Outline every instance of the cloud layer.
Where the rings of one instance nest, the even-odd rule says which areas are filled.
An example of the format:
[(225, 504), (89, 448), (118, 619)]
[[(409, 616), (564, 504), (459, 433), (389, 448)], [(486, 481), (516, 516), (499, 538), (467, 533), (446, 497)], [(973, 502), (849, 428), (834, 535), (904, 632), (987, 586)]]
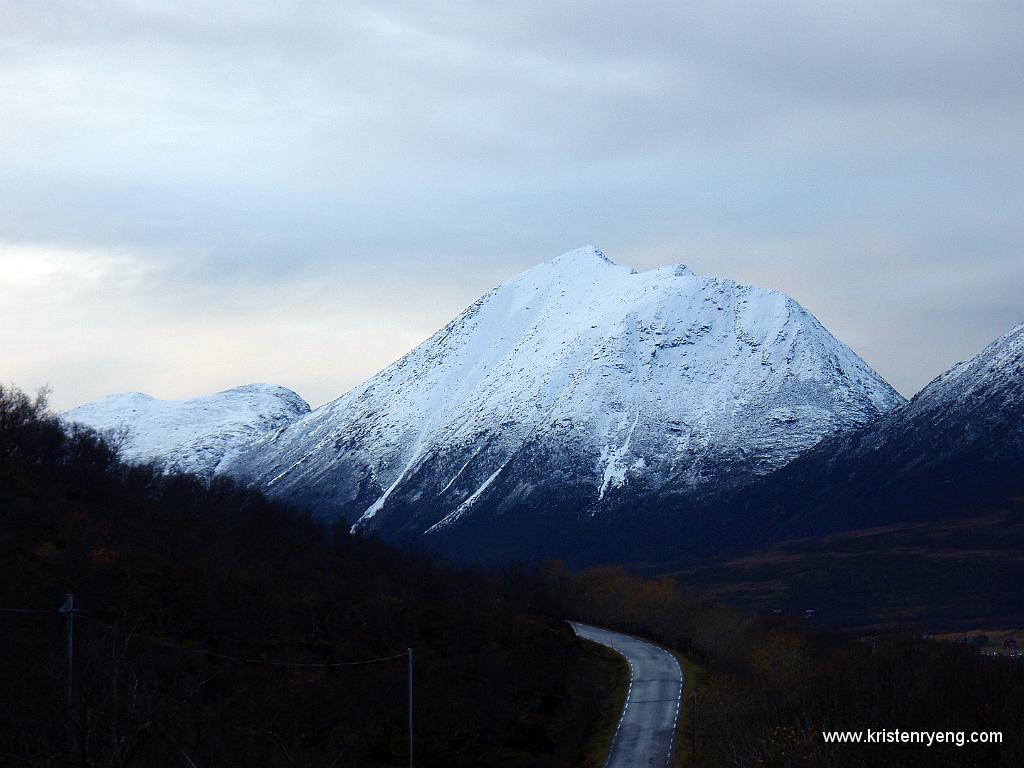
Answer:
[(177, 397), (261, 379), (291, 386), (316, 404), (333, 397), (400, 355), (490, 287), (529, 266), (582, 243), (597, 242), (614, 260), (641, 268), (682, 261), (695, 270), (782, 289), (799, 300), (906, 395), (1023, 319), (1024, 163), (1021, 12), (1017, 3), (619, 3), (13, 2), (0, 2), (0, 335), (5, 379), (30, 388), (50, 382), (60, 407), (128, 388)]

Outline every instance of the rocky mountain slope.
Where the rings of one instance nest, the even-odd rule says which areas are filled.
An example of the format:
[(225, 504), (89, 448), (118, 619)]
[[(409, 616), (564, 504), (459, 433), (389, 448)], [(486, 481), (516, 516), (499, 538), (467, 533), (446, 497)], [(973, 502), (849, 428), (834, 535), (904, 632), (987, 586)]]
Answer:
[(252, 480), (271, 493), (299, 501), (361, 529), (400, 538), (444, 537), (450, 529), (482, 516), (542, 510), (555, 497), (571, 496), (570, 507), (583, 518), (665, 487), (700, 490), (733, 486), (782, 466), (826, 436), (870, 422), (903, 400), (848, 348), (836, 340), (804, 309), (783, 294), (696, 275), (678, 265), (641, 273), (613, 264), (598, 250), (586, 247), (541, 264), (488, 293), (419, 347), (359, 387), (229, 457), (220, 469)]

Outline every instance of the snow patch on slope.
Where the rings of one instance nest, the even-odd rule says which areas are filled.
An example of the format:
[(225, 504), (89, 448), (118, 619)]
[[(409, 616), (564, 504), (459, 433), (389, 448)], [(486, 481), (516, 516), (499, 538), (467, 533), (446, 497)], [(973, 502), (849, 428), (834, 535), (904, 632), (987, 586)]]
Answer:
[(446, 515), (442, 520), (426, 529), (423, 534), (429, 534), (455, 522), (472, 507), (482, 495), (495, 481), (507, 464), (506, 462), (491, 474), (477, 490), (475, 491), (453, 511)]
[[(599, 499), (603, 499), (609, 487), (621, 487), (625, 482), (628, 469), (624, 461), (628, 453), (633, 434), (639, 421), (640, 415), (639, 410), (628, 431), (625, 440), (618, 449), (610, 449), (608, 442), (603, 445), (600, 459), (604, 466), (602, 482), (599, 491)], [(633, 462), (633, 468), (642, 469), (645, 465), (644, 457), (640, 457)]]

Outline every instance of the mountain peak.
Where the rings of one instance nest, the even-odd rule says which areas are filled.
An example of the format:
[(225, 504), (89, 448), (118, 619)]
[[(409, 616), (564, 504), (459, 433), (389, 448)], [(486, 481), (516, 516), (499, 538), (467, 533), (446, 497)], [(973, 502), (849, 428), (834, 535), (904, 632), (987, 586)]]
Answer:
[(473, 304), (460, 317), (384, 371), (333, 402), (298, 419), (269, 440), (238, 453), (221, 468), (369, 531), (439, 535), (509, 498), (526, 508), (569, 476), (581, 511), (603, 508), (628, 489), (707, 489), (770, 471), (837, 430), (860, 426), (901, 400), (861, 359), (784, 296), (723, 280), (697, 277), (677, 263), (638, 274), (613, 263), (598, 248), (588, 246), (564, 253), (509, 280)]
[(612, 267), (621, 270), (623, 274), (634, 275), (642, 274), (660, 278), (687, 277), (696, 277), (695, 273), (685, 265), (680, 263), (667, 264), (644, 272), (614, 262), (600, 249), (593, 245), (586, 245), (561, 254), (553, 259), (540, 264), (538, 268), (568, 268), (572, 270), (583, 270), (591, 267), (600, 268)]
[(565, 252), (545, 263), (552, 265), (580, 265), (582, 266), (596, 264), (596, 265), (619, 266), (605, 255), (603, 251), (593, 245), (587, 245)]
[[(641, 272), (636, 269), (619, 264), (610, 259), (601, 249), (594, 245), (589, 244), (584, 246), (568, 251), (525, 272), (521, 276), (537, 274), (533, 270), (545, 270), (553, 267), (562, 271), (581, 272), (591, 268), (599, 271), (610, 267), (615, 269), (623, 276), (635, 276), (642, 275), (658, 279), (667, 279), (683, 277), (688, 278), (698, 277), (683, 263), (672, 263)], [(614, 272), (605, 273), (611, 277)], [(508, 282), (515, 282), (515, 278)]]

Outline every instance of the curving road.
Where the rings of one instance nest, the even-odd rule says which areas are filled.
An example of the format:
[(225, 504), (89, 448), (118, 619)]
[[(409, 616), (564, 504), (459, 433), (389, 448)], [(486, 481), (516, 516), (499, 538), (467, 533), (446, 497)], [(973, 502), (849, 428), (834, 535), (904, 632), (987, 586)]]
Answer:
[(570, 622), (578, 637), (606, 646), (625, 657), (630, 667), (630, 683), (625, 705), (614, 735), (605, 768), (665, 768), (671, 759), (682, 697), (683, 675), (677, 659), (665, 649), (631, 636), (587, 625)]

